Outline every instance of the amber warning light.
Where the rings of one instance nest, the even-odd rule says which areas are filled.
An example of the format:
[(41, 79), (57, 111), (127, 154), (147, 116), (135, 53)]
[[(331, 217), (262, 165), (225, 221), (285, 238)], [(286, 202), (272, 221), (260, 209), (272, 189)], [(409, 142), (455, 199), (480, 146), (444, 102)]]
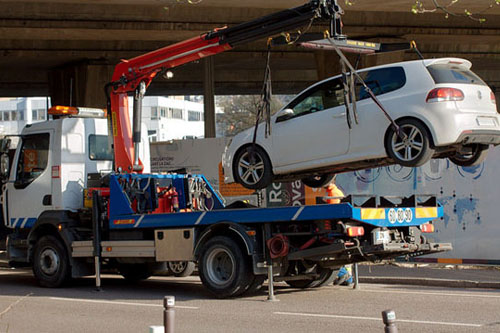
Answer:
[(62, 117), (60, 116), (67, 116), (85, 118), (106, 118), (106, 111), (102, 109), (96, 108), (75, 107), (61, 106), (52, 106), (48, 111), (49, 116), (50, 115)]

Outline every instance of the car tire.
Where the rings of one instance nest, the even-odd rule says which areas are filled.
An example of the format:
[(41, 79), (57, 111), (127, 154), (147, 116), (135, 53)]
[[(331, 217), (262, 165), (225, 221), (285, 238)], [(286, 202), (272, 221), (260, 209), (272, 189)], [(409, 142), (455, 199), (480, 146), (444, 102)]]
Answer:
[(322, 175), (306, 177), (301, 180), (303, 184), (309, 187), (314, 188), (320, 188), (325, 186), (329, 184), (334, 177), (334, 175), (332, 174), (322, 174)]
[(33, 272), (39, 283), (43, 287), (53, 288), (62, 286), (71, 277), (71, 268), (67, 251), (63, 243), (57, 238), (53, 236), (42, 236), (37, 242), (35, 246), (33, 260)]
[(194, 262), (186, 261), (169, 261), (167, 265), (170, 272), (176, 277), (185, 277), (189, 276), (194, 272), (195, 268), (195, 264)]
[(488, 145), (474, 144), (472, 147), (472, 153), (468, 154), (462, 154), (458, 152), (453, 156), (449, 158), (454, 164), (463, 167), (467, 167), (476, 166), (482, 163), (486, 157), (488, 153)]
[(251, 284), (254, 277), (249, 265), (247, 256), (244, 255), (242, 250), (234, 240), (225, 236), (216, 236), (204, 244), (201, 250), (198, 268), (201, 280), (204, 286), (218, 298), (235, 297), (245, 292)]
[(431, 146), (431, 138), (427, 129), (420, 121), (413, 119), (405, 119), (397, 123), (405, 137), (404, 139), (399, 137), (392, 127), (389, 128), (385, 144), (386, 149), (388, 156), (396, 163), (408, 167), (417, 167), (423, 165), (431, 159), (434, 153), (434, 150)]
[(257, 146), (247, 146), (238, 152), (235, 157), (233, 165), (233, 172), (235, 180), (238, 183), (249, 189), (263, 189), (272, 183), (273, 176), (271, 163), (268, 156), (264, 150)]

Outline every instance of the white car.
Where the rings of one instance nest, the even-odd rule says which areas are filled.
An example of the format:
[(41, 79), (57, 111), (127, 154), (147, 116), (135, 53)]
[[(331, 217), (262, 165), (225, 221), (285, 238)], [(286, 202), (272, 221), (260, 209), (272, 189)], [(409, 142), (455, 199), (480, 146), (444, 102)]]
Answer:
[(355, 86), (358, 124), (354, 120), (354, 115), (350, 112), (352, 127), (348, 127), (341, 76), (336, 76), (317, 83), (303, 91), (271, 118), (272, 133), (266, 138), (264, 134), (264, 126), (259, 126), (256, 142), (252, 143), (254, 128), (249, 129), (236, 135), (226, 147), (222, 161), (226, 183), (237, 182), (248, 188), (257, 189), (266, 187), (273, 181), (286, 181), (300, 179), (308, 186), (319, 187), (328, 183), (334, 174), (344, 172), (393, 164), (413, 167), (420, 166), (433, 158), (450, 158), (456, 165), (469, 166), (479, 164), (484, 158), (490, 145), (500, 145), (500, 120), (493, 91), (471, 70), (471, 61), (455, 58), (436, 59), (409, 61), (359, 70), (361, 76), (399, 126), (403, 135), (396, 134), (388, 119), (369, 96), (361, 84)]

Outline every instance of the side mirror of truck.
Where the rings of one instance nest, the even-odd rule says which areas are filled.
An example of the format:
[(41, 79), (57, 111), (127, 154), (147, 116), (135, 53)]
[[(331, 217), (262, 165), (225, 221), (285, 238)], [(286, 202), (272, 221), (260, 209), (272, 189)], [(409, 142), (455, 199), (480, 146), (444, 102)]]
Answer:
[(7, 153), (2, 153), (2, 155), (0, 157), (0, 179), (4, 180), (8, 179), (9, 175), (9, 157)]
[(278, 112), (276, 116), (276, 122), (279, 122), (287, 120), (293, 117), (294, 115), (294, 113), (292, 109), (286, 108), (288, 109), (284, 109)]
[(4, 139), (0, 139), (0, 153), (8, 153), (11, 145), (11, 139), (7, 138), (2, 138)]

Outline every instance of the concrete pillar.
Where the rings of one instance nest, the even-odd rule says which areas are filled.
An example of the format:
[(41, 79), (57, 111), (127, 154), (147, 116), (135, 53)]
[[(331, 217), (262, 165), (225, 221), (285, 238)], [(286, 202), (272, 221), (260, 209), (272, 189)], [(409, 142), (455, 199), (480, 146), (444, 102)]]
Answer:
[(205, 134), (205, 138), (215, 138), (216, 136), (215, 106), (215, 91), (214, 68), (214, 61), (213, 57), (208, 57), (203, 60), (204, 66), (204, 79), (203, 83), (204, 89), (204, 116)]
[(110, 79), (112, 74), (113, 66), (97, 64), (86, 63), (73, 64), (55, 69), (49, 72), (49, 91), (53, 106), (54, 105), (78, 106), (106, 108), (106, 100), (104, 92), (104, 86)]

